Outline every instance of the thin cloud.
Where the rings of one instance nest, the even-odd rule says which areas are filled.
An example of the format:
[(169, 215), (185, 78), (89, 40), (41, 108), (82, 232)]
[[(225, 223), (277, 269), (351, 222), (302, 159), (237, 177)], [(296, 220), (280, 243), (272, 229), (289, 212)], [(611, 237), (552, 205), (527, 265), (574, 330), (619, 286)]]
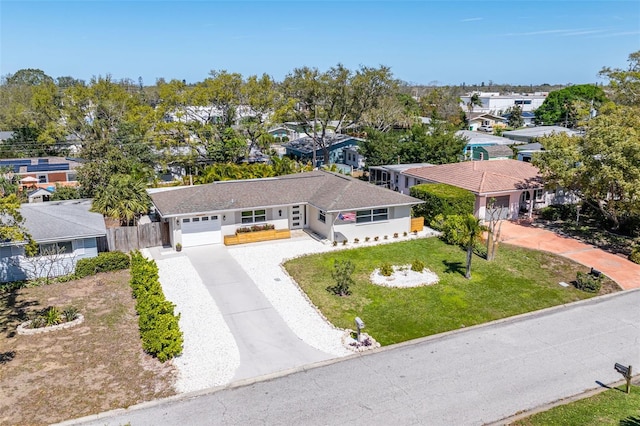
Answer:
[(606, 34), (595, 36), (592, 38), (599, 38), (614, 37), (623, 36), (636, 35), (640, 34), (640, 30), (633, 30), (635, 31), (618, 32)]
[(473, 18), (468, 18), (460, 20), (460, 22), (467, 22), (480, 21), (484, 19), (481, 17), (475, 17)]
[(555, 29), (553, 30), (544, 30), (527, 32), (515, 33), (508, 33), (504, 35), (506, 36), (533, 36), (538, 35), (559, 34), (575, 32), (580, 30), (574, 29)]
[(602, 33), (606, 31), (604, 30), (585, 30), (583, 31), (577, 31), (560, 34), (563, 36), (573, 36), (588, 35)]

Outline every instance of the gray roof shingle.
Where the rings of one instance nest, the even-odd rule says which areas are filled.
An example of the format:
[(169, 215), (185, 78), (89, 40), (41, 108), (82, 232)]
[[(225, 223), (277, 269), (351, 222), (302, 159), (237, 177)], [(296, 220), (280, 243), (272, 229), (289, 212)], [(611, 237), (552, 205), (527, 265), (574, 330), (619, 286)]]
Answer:
[(102, 214), (90, 212), (91, 200), (67, 200), (69, 201), (21, 204), (20, 211), (25, 220), (25, 226), (35, 241), (39, 242), (58, 241), (101, 236), (106, 235), (106, 228)]
[(324, 171), (309, 172), (264, 179), (216, 182), (197, 186), (181, 187), (149, 192), (153, 202), (161, 216), (165, 217), (217, 211), (251, 209), (261, 207), (272, 207), (307, 203), (327, 212), (399, 205), (421, 204), (421, 200), (342, 175)]

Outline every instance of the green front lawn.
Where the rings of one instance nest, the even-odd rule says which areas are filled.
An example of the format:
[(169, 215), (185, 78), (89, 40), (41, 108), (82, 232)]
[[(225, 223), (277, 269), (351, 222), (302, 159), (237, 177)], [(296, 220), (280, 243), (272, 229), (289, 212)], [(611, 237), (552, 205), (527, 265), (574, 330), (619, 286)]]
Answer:
[[(368, 332), (383, 345), (387, 345), (490, 321), (594, 296), (571, 287), (564, 288), (559, 285), (560, 281), (573, 282), (577, 271), (588, 271), (586, 267), (555, 255), (501, 244), (493, 263), (474, 256), (472, 264), (472, 280), (464, 279), (466, 253), (458, 247), (447, 245), (435, 237), (408, 241), (307, 256), (285, 262), (285, 268), (327, 318), (337, 327), (354, 329), (354, 318), (359, 315), (366, 323)], [(440, 280), (436, 285), (403, 289), (394, 289), (370, 284), (369, 277), (370, 273), (386, 261), (394, 265), (410, 264), (414, 259), (421, 259), (429, 269), (438, 274)], [(331, 273), (335, 259), (342, 260), (348, 259), (355, 263), (354, 279), (357, 283), (351, 287), (352, 295), (345, 297), (334, 296), (325, 289), (333, 283)]]
[(606, 425), (617, 426), (640, 426), (640, 388), (632, 385), (630, 394), (625, 393), (626, 386), (624, 385), (566, 405), (559, 406), (513, 423), (511, 425), (524, 426), (555, 426), (590, 426), (602, 426)]

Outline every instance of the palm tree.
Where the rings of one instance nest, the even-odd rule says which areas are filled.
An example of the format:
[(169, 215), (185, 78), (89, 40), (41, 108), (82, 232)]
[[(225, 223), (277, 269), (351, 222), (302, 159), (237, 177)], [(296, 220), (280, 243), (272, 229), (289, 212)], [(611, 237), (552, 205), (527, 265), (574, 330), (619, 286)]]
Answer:
[(482, 102), (480, 98), (478, 93), (473, 93), (467, 103), (468, 112), (471, 113), (473, 110), (474, 106), (482, 106)]
[(469, 214), (465, 217), (464, 224), (464, 229), (465, 233), (464, 240), (467, 247), (466, 268), (465, 279), (471, 279), (471, 265), (474, 245), (479, 239), (484, 228), (481, 224), (479, 219), (472, 215), (473, 214)]
[(99, 191), (93, 201), (91, 210), (102, 214), (108, 217), (119, 221), (124, 226), (135, 225), (140, 216), (148, 212), (150, 204), (150, 198), (146, 191), (146, 186), (144, 182), (131, 176), (118, 174), (111, 177), (108, 185)]

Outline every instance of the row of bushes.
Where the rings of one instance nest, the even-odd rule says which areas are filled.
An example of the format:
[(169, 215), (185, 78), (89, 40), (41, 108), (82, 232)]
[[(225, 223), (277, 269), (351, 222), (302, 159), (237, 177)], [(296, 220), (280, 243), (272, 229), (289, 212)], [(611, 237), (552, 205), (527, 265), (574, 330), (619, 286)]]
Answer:
[(79, 259), (76, 264), (75, 269), (75, 278), (81, 278), (103, 272), (105, 272), (126, 269), (130, 267), (130, 259), (127, 254), (117, 251), (107, 252), (99, 253), (97, 257)]
[(136, 306), (143, 349), (163, 362), (181, 354), (183, 343), (183, 335), (179, 327), (179, 315), (174, 314), (175, 305), (166, 299), (160, 285), (157, 266), (155, 261), (146, 259), (137, 251), (132, 253), (131, 260), (131, 284), (133, 295), (136, 300)]

